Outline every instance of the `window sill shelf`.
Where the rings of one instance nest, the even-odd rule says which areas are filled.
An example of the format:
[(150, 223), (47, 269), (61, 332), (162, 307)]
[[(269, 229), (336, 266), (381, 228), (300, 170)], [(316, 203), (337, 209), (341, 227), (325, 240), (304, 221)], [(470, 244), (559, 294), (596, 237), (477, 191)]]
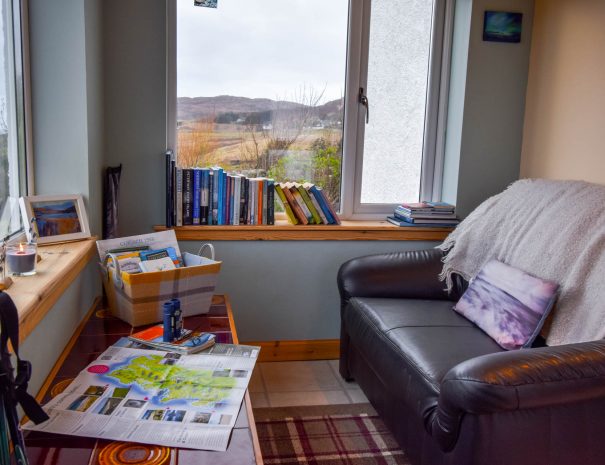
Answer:
[(54, 245), (40, 246), (38, 252), (42, 259), (37, 265), (37, 275), (28, 277), (11, 277), (13, 283), (6, 291), (14, 301), (19, 313), (20, 341), (24, 341), (37, 325), (41, 321), (67, 288), (76, 278), (96, 253), (95, 242), (97, 238), (92, 238), (81, 241)]
[[(234, 226), (187, 226), (174, 228), (178, 240), (187, 241), (332, 241), (336, 240), (347, 241), (372, 241), (376, 240), (391, 241), (442, 241), (454, 229), (439, 227), (399, 227), (391, 224), (386, 221), (343, 221), (341, 225), (291, 225), (285, 220), (277, 220), (275, 225), (250, 226), (246, 225)], [(156, 226), (154, 230), (159, 231), (167, 230), (166, 226)]]

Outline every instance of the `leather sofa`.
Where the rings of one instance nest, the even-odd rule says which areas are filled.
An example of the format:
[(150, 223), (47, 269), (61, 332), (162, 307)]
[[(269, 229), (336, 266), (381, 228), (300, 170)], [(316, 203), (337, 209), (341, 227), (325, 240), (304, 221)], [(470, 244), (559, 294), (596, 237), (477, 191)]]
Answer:
[(468, 285), (461, 277), (456, 278), (453, 292), (448, 295), (438, 277), (442, 267), (442, 251), (431, 249), (360, 257), (342, 264), (338, 274), (338, 285), (341, 298), (341, 338), (340, 373), (345, 380), (356, 380), (400, 445), (413, 465), (588, 465), (605, 464), (605, 340), (552, 347), (539, 347), (514, 351), (503, 351), (488, 335), (451, 309)]

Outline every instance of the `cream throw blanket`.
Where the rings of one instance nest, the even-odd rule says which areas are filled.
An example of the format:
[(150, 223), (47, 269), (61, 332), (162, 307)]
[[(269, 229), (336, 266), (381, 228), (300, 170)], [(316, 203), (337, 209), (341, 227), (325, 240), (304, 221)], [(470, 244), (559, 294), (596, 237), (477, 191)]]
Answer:
[(450, 234), (439, 248), (449, 251), (445, 259), (441, 278), (446, 280), (448, 288), (452, 286), (451, 275), (455, 271), (468, 280), (476, 275), (487, 261), (494, 258), (541, 278), (560, 283), (560, 295), (553, 311), (554, 315), (546, 340), (550, 346), (605, 338), (605, 186), (579, 181), (551, 181), (539, 179), (517, 181), (502, 193), (488, 199), (478, 207)]

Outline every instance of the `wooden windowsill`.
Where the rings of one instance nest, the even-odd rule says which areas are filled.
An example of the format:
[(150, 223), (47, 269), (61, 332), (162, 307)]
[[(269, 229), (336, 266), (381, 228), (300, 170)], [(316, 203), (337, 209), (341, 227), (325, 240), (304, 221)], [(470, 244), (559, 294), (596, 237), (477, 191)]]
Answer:
[[(246, 225), (232, 226), (194, 226), (174, 227), (177, 239), (185, 241), (263, 241), (322, 241), (341, 240), (345, 241), (358, 240), (366, 240), (443, 241), (452, 230), (451, 228), (419, 227), (398, 227), (386, 221), (343, 221), (341, 225), (291, 225), (285, 220), (277, 220), (275, 225), (250, 226)], [(155, 226), (156, 231), (166, 230), (166, 226)]]
[(11, 277), (13, 283), (6, 292), (11, 296), (19, 312), (20, 336), (21, 341), (25, 340), (37, 325), (41, 321), (67, 288), (76, 278), (96, 253), (95, 238), (85, 240), (54, 245), (39, 246), (38, 253), (43, 260), (37, 263), (37, 274), (29, 277)]

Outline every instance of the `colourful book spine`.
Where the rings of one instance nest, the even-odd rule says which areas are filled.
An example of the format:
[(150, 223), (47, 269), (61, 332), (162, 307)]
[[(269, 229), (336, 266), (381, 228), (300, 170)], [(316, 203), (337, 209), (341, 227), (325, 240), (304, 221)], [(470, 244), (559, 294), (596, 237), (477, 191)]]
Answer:
[(222, 204), (222, 224), (224, 225), (228, 225), (227, 216), (227, 200), (228, 196), (227, 185), (227, 173), (223, 171), (222, 176), (223, 183), (222, 198), (221, 200)]
[(173, 154), (171, 150), (168, 150), (165, 154), (165, 165), (166, 175), (165, 179), (166, 183), (166, 199), (165, 224), (168, 229), (173, 226), (174, 195), (173, 176), (173, 167), (174, 163), (173, 158)]
[(208, 184), (208, 225), (212, 225), (216, 223), (214, 219), (214, 209), (215, 205), (214, 198), (214, 187), (215, 183), (214, 178), (215, 180), (214, 171), (210, 168), (208, 174), (209, 179)]
[(192, 209), (192, 225), (199, 225), (201, 222), (201, 184), (202, 174), (200, 169), (193, 169), (193, 176)]
[(233, 207), (233, 225), (240, 225), (241, 199), (241, 188), (242, 176), (234, 176), (234, 184)]
[(231, 202), (231, 195), (232, 179), (231, 175), (226, 174), (226, 191), (225, 200), (225, 220), (224, 224), (229, 225), (231, 224), (231, 208), (230, 210)]
[(176, 171), (176, 226), (182, 226), (183, 224), (182, 220), (183, 216), (183, 171), (181, 168), (177, 168)]
[(321, 208), (329, 224), (337, 224), (331, 213), (329, 209), (323, 196), (319, 192), (317, 186), (311, 184), (309, 188), (309, 192), (314, 196)]
[(234, 197), (235, 177), (230, 175), (229, 180), (229, 202), (228, 200), (229, 207), (229, 211), (228, 216), (229, 220), (229, 224), (233, 225), (234, 219)]
[(304, 202), (312, 216), (313, 220), (313, 223), (318, 224), (322, 224), (321, 218), (319, 214), (315, 208), (305, 188), (299, 184), (294, 185), (298, 190)]
[(256, 225), (256, 207), (257, 185), (257, 181), (254, 179), (250, 179), (249, 184), (250, 182), (250, 186), (249, 203), (250, 217), (249, 224), (252, 225)]
[(183, 226), (192, 225), (193, 215), (192, 217), (193, 201), (193, 169), (184, 169), (183, 172)]
[(263, 200), (262, 213), (263, 223), (261, 223), (265, 225), (268, 224), (268, 179), (264, 179), (261, 181), (262, 185), (262, 196)]
[(328, 219), (315, 196), (312, 191), (308, 188), (304, 187), (309, 197), (321, 219), (321, 223), (326, 224), (330, 224), (329, 220)]
[(285, 195), (284, 191), (279, 183), (275, 183), (274, 188), (275, 192), (277, 193), (277, 197), (281, 203), (287, 216), (290, 223), (295, 225), (300, 223), (297, 217), (294, 213)]
[(208, 214), (209, 204), (208, 200), (209, 192), (209, 169), (201, 169), (201, 180), (200, 203), (200, 225), (208, 225)]
[(313, 224), (314, 220), (312, 215), (310, 211), (306, 205), (300, 193), (296, 187), (292, 185), (289, 187), (292, 195), (302, 211), (306, 218), (309, 224)]
[(264, 223), (263, 214), (263, 182), (260, 178), (257, 182), (257, 224), (259, 225), (266, 224)]
[(328, 208), (332, 217), (334, 218), (335, 224), (341, 224), (340, 220), (332, 204), (327, 197), (321, 188), (317, 187), (317, 192), (323, 197), (324, 201)]
[(282, 183), (280, 185), (285, 196), (288, 202), (300, 223), (304, 225), (308, 224), (308, 220), (306, 216), (298, 204), (298, 202), (294, 198), (290, 189), (288, 183)]
[(275, 225), (275, 215), (274, 217), (275, 209), (275, 198), (274, 193), (275, 195), (274, 185), (275, 183), (273, 179), (269, 179), (267, 182), (267, 225)]
[(223, 184), (223, 170), (219, 168), (216, 172), (217, 178), (217, 185), (216, 202), (217, 216), (217, 220), (216, 224), (223, 225), (223, 192), (224, 189)]
[(242, 177), (241, 183), (240, 218), (240, 224), (247, 224), (247, 192), (248, 178)]

